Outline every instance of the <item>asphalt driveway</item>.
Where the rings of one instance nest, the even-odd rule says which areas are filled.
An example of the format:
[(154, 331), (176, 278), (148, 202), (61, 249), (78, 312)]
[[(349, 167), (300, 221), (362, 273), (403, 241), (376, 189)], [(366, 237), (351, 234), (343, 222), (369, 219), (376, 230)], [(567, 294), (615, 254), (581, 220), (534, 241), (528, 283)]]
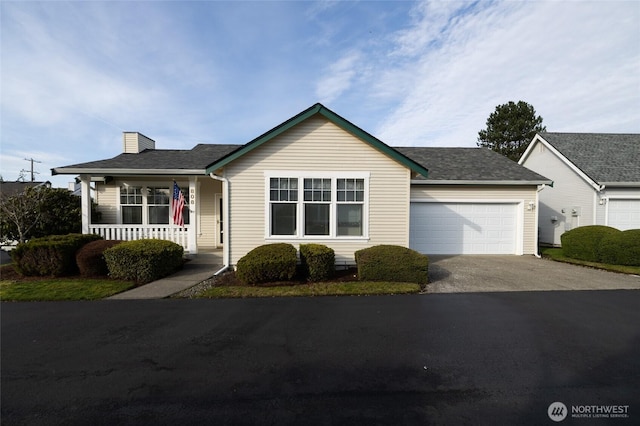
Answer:
[(429, 293), (520, 291), (583, 290), (640, 289), (640, 276), (615, 273), (528, 256), (497, 256), (465, 255), (463, 256), (430, 256), (429, 275), (430, 283), (426, 288)]
[(25, 303), (1, 303), (1, 425), (289, 425), (371, 425), (554, 425), (547, 415), (549, 405), (557, 400), (568, 406), (628, 406), (627, 419), (568, 419), (561, 424), (637, 424), (640, 419), (640, 292), (634, 290), (600, 291), (513, 292), (357, 297), (278, 298), (219, 300), (163, 300)]

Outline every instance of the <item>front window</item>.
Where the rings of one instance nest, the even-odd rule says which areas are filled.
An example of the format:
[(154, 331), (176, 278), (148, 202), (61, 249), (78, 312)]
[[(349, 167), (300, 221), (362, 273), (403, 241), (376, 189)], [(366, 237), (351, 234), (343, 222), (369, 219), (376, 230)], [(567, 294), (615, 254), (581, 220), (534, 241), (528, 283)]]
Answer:
[(122, 224), (142, 224), (142, 205), (143, 201), (142, 192), (142, 187), (136, 186), (124, 186), (120, 188), (120, 199), (122, 219)]
[(331, 196), (331, 179), (321, 179), (309, 178), (304, 180), (304, 235), (325, 236), (330, 235), (330, 218)]
[(269, 222), (268, 236), (276, 237), (285, 236), (296, 238), (306, 237), (313, 238), (359, 238), (366, 237), (367, 185), (368, 173), (349, 173), (352, 177), (305, 176), (303, 171), (299, 177), (267, 177)]
[[(155, 225), (164, 225), (171, 224), (171, 203), (172, 193), (168, 183), (167, 186), (136, 186), (124, 185), (120, 186), (120, 200), (121, 224), (133, 224), (140, 225), (144, 224)], [(185, 203), (183, 214), (185, 226), (189, 224), (189, 205)], [(185, 189), (181, 189), (183, 193)]]
[(170, 192), (169, 188), (163, 188), (152, 187), (148, 188), (147, 203), (149, 224), (169, 224), (170, 206)]
[(337, 236), (363, 236), (363, 221), (364, 191), (364, 179), (337, 179)]
[(297, 214), (298, 188), (298, 178), (270, 178), (270, 202), (271, 224), (271, 231), (272, 235), (277, 235), (288, 236), (295, 235), (297, 231)]

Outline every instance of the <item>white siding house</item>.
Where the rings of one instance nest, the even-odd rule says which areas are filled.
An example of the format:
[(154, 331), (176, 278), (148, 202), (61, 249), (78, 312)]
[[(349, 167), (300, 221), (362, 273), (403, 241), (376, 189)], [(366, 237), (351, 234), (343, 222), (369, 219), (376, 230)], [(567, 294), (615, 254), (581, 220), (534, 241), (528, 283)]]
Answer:
[(551, 179), (554, 186), (540, 193), (539, 223), (540, 235), (540, 242), (547, 244), (560, 245), (560, 236), (565, 232), (576, 227), (590, 225), (602, 225), (611, 226), (622, 230), (640, 228), (640, 134), (541, 133), (536, 135), (519, 161), (520, 164)]

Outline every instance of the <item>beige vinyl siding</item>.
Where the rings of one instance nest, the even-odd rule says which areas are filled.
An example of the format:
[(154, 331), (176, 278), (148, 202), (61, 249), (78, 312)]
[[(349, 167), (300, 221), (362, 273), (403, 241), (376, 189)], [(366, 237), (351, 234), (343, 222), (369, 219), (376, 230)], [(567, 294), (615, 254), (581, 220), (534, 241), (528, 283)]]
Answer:
[(137, 132), (123, 132), (123, 153), (138, 153), (146, 149), (155, 149), (155, 141)]
[(537, 186), (476, 186), (454, 185), (411, 185), (411, 201), (453, 201), (498, 202), (502, 200), (510, 202), (523, 202), (523, 217), (519, 219), (523, 225), (523, 254), (532, 254), (537, 253), (536, 229), (537, 225), (535, 211), (527, 208), (529, 202), (535, 202)]
[[(523, 165), (528, 168), (552, 180), (554, 187), (547, 187), (540, 192), (539, 224), (540, 230), (540, 241), (544, 243), (559, 245), (561, 244), (560, 236), (566, 231), (576, 227), (595, 224), (594, 210), (597, 203), (595, 189), (590, 185), (570, 167), (540, 142), (536, 143)], [(572, 216), (571, 212), (574, 207), (580, 207), (580, 216)], [(558, 221), (551, 221), (555, 217)]]
[[(306, 120), (293, 128), (269, 141), (228, 165), (225, 170), (225, 176), (230, 180), (230, 255), (231, 263), (235, 265), (242, 256), (252, 249), (263, 244), (282, 241), (291, 243), (298, 247), (300, 243), (314, 242), (324, 244), (335, 250), (337, 264), (353, 263), (355, 250), (379, 244), (395, 244), (408, 246), (409, 195), (409, 170), (369, 145), (320, 116), (316, 116)], [(369, 172), (369, 240), (315, 239), (282, 239), (266, 238), (265, 173), (269, 171), (282, 171), (285, 178), (287, 171), (312, 172)]]
[(94, 200), (97, 205), (97, 211), (101, 213), (100, 223), (109, 224), (116, 224), (118, 220), (117, 201), (117, 190), (115, 184), (112, 182), (107, 184), (101, 183), (96, 183), (94, 196)]
[(222, 188), (221, 182), (208, 178), (204, 178), (198, 182), (199, 190), (199, 216), (198, 249), (211, 249), (216, 247), (216, 237), (218, 230), (218, 219), (215, 203), (215, 193), (222, 194)]

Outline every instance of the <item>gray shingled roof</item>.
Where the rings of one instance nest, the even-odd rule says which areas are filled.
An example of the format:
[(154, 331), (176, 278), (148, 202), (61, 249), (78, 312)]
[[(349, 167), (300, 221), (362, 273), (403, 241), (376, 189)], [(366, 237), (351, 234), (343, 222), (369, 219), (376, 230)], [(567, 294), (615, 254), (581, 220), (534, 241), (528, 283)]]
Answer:
[(473, 181), (477, 182), (488, 181), (534, 182), (545, 183), (550, 181), (546, 178), (487, 148), (455, 148), (433, 147), (401, 147), (396, 149), (408, 157), (421, 164), (430, 171), (427, 180), (419, 176), (418, 180), (433, 181)]
[(0, 184), (0, 195), (10, 196), (24, 192), (28, 188), (33, 187), (37, 187), (41, 186), (50, 187), (51, 185), (50, 181), (40, 182), (26, 182), (18, 181), (12, 182), (2, 181)]
[(150, 169), (183, 170), (192, 170), (201, 169), (204, 171), (209, 164), (221, 158), (242, 146), (241, 145), (200, 144), (189, 150), (170, 150), (164, 149), (146, 150), (136, 154), (124, 153), (110, 159), (96, 161), (66, 166), (54, 169), (57, 173), (63, 173), (65, 169), (107, 169), (111, 170), (116, 169), (130, 170), (133, 169), (142, 171)]
[(640, 134), (612, 134), (590, 133), (558, 133), (546, 132), (539, 135), (594, 181), (599, 183), (626, 182), (640, 182)]
[[(467, 148), (403, 147), (394, 149), (429, 170), (428, 180), (421, 176), (417, 179), (428, 181), (477, 181), (550, 182), (546, 178), (486, 148)], [(120, 169), (124, 171), (139, 170), (142, 174), (146, 170), (204, 170), (210, 164), (243, 146), (239, 145), (200, 144), (190, 150), (146, 150), (137, 154), (121, 154), (113, 158), (67, 166), (54, 169), (56, 173), (75, 172), (79, 170), (107, 170), (111, 171)]]

